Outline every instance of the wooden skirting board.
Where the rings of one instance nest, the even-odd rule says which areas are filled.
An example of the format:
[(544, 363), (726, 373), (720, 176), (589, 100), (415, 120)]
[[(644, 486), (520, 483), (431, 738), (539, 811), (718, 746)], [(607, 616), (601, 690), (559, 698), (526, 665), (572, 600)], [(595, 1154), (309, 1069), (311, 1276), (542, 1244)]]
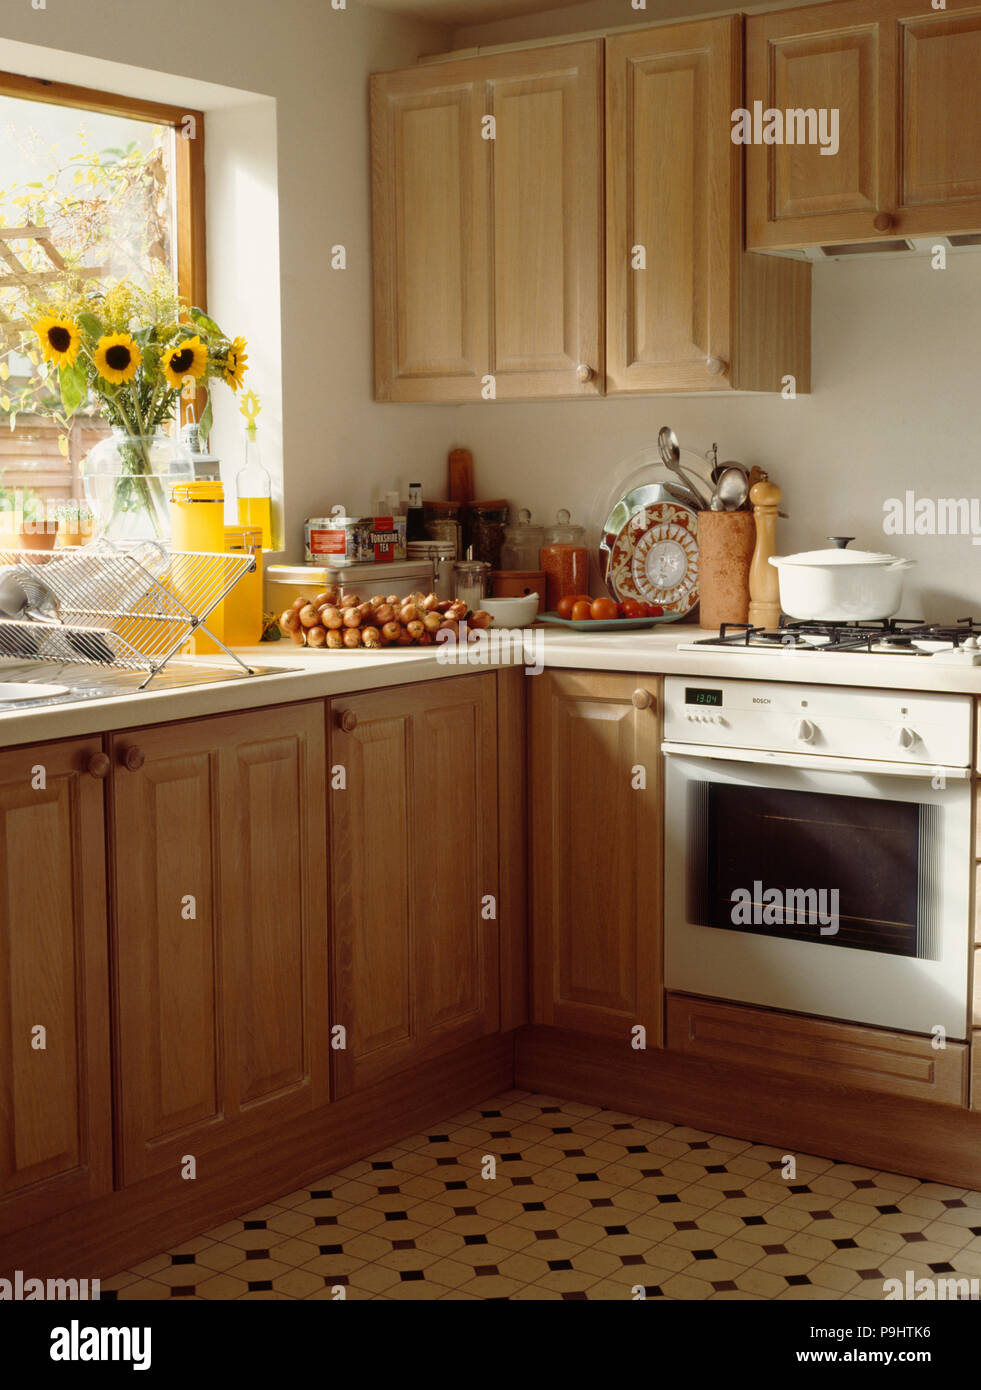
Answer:
[(557, 1029), (532, 1026), (516, 1033), (515, 1086), (779, 1147), (969, 1188), (981, 1190), (981, 1113), (958, 1106), (925, 1102), (763, 1071), (756, 1072), (665, 1050), (632, 1051), (627, 1044)]
[(274, 1139), (263, 1139), (251, 1150), (240, 1143), (209, 1154), (194, 1180), (182, 1180), (178, 1174), (152, 1177), (0, 1239), (0, 1278), (19, 1268), (34, 1278), (104, 1278), (288, 1192), (316, 1180), (429, 1125), (513, 1086), (513, 1033), (484, 1037), (432, 1062), (341, 1099), (280, 1127)]

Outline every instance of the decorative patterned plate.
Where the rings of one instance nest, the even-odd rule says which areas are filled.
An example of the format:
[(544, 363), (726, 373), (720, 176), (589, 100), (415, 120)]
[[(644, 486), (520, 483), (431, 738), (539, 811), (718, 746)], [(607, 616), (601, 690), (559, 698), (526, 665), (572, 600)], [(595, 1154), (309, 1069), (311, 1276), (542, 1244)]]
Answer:
[(680, 618), (689, 613), (698, 602), (698, 562), (697, 511), (678, 502), (653, 502), (637, 509), (610, 542), (606, 583), (616, 600), (632, 599), (662, 605), (666, 614)]

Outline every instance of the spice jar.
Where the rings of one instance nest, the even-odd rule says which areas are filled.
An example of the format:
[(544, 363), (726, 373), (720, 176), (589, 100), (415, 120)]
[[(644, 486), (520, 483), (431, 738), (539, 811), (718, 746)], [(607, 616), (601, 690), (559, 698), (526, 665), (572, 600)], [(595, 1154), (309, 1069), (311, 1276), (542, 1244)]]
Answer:
[(500, 569), (506, 571), (537, 571), (540, 563), (540, 553), (544, 540), (544, 528), (531, 522), (531, 513), (526, 509), (521, 509), (518, 513), (518, 521), (505, 528), (501, 557)]
[(424, 501), (424, 517), (427, 534), (433, 540), (443, 542), (452, 542), (454, 549), (453, 559), (459, 558), (461, 553), (462, 530), (461, 525), (461, 505), (458, 501)]
[(501, 569), (500, 557), (509, 514), (509, 507), (506, 499), (470, 503), (470, 540), (475, 558), (488, 564), (491, 569)]
[(548, 609), (554, 612), (563, 597), (589, 593), (589, 553), (585, 543), (585, 528), (571, 522), (569, 510), (563, 509), (557, 513), (556, 524), (545, 531), (545, 543), (541, 551), (541, 569), (546, 573)]

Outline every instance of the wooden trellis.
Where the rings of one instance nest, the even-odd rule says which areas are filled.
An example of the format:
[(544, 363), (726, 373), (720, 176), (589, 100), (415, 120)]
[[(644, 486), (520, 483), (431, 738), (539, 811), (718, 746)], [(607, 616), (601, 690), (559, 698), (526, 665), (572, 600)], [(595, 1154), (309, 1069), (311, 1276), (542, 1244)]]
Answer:
[[(63, 258), (52, 241), (50, 228), (28, 224), (20, 227), (0, 227), (0, 270), (6, 269), (6, 274), (0, 274), (0, 345), (10, 346), (29, 325), (26, 319), (14, 319), (7, 311), (10, 306), (5, 297), (6, 291), (41, 290), (43, 286), (64, 280), (69, 271)], [(15, 254), (11, 242), (30, 241), (40, 248), (52, 268), (41, 270), (32, 269), (23, 263), (24, 251)], [(74, 279), (95, 279), (105, 274), (106, 268), (100, 267), (74, 268), (69, 272)]]

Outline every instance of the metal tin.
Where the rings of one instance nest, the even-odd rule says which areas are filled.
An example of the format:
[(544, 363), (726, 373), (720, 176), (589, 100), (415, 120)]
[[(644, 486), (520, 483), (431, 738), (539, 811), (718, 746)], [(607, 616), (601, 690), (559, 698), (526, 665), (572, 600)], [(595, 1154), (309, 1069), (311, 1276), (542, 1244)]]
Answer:
[(366, 599), (379, 594), (386, 596), (394, 593), (402, 597), (413, 591), (428, 593), (434, 590), (433, 562), (426, 560), (340, 566), (271, 564), (265, 568), (266, 608), (278, 612), (287, 607), (299, 596), (312, 598), (332, 584), (338, 584), (348, 591), (354, 591)]
[(304, 523), (304, 547), (305, 559), (308, 564), (329, 564), (342, 566), (357, 563), (361, 557), (361, 544), (359, 534), (362, 523), (356, 518), (337, 516), (308, 518)]

